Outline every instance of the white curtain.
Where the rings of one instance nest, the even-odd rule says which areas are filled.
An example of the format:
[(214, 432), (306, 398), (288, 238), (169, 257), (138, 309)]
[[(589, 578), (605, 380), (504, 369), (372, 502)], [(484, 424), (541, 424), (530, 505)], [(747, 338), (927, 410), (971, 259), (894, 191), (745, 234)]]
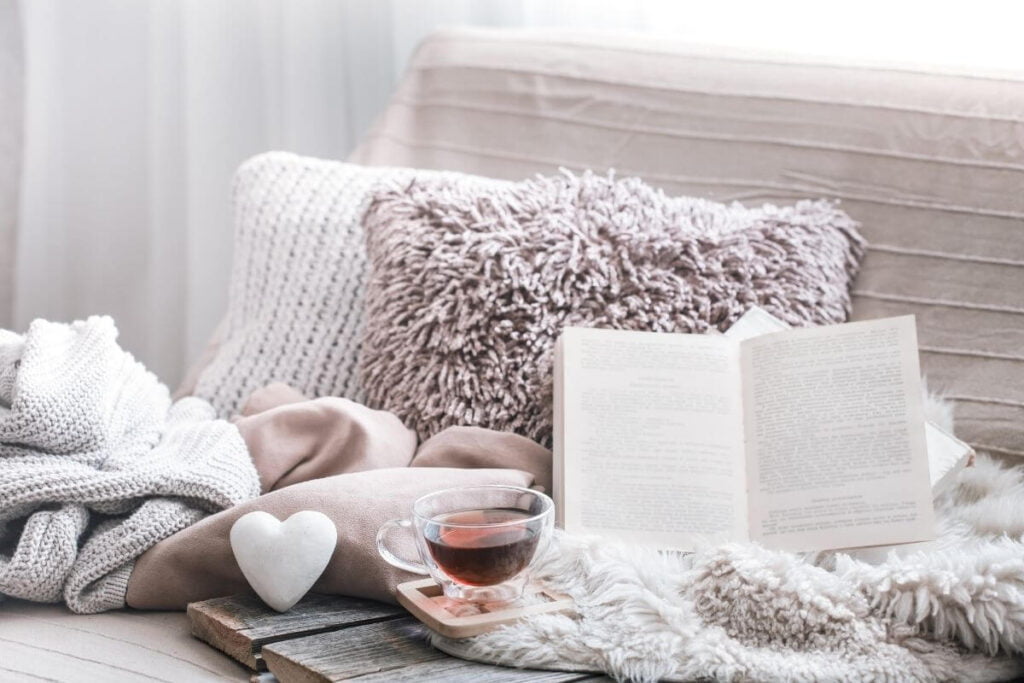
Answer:
[[(25, 156), (13, 307), (15, 328), (22, 329), (36, 316), (65, 321), (95, 313), (112, 314), (121, 329), (121, 342), (169, 384), (175, 384), (203, 346), (224, 311), (231, 260), (230, 178), (237, 165), (249, 156), (272, 148), (331, 158), (344, 158), (383, 106), (415, 44), (436, 25), (458, 23), (496, 25), (524, 23), (526, 4), (518, 2), (405, 2), (314, 0), (23, 0), (22, 7), (27, 65)], [(608, 24), (598, 14), (591, 25)]]
[[(969, 19), (986, 15), (984, 2), (960, 3), (969, 16), (927, 3), (877, 3), (843, 5), (842, 16), (826, 16), (831, 3), (800, 1), (773, 3), (555, 0), (21, 0), (21, 15), (26, 71), (24, 143), (19, 217), (14, 243), (12, 201), (19, 135), (3, 136), (3, 130), (18, 131), (15, 0), (0, 0), (0, 203), (0, 324), (22, 329), (35, 317), (67, 320), (105, 312), (118, 320), (122, 344), (173, 386), (201, 349), (224, 310), (231, 262), (230, 177), (247, 156), (272, 148), (343, 159), (385, 103), (417, 41), (441, 25), (550, 26), (658, 31), (687, 40), (861, 56), (868, 45), (882, 58), (979, 58), (995, 67), (1020, 54), (1016, 20), (992, 4), (984, 24)], [(984, 29), (969, 43), (971, 25)]]
[(16, 0), (0, 0), (0, 328), (11, 326), (13, 319), (14, 263), (20, 175), (23, 105), (22, 101), (23, 69), (21, 38), (18, 16), (18, 5)]

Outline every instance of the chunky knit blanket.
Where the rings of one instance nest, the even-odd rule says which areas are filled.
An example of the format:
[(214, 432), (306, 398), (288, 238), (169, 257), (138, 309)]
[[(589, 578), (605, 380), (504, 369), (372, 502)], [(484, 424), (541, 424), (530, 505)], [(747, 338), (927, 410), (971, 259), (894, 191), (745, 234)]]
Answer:
[(171, 404), (168, 389), (116, 343), (117, 331), (110, 317), (94, 317), (68, 325), (35, 320), (24, 336), (0, 330), (0, 595), (42, 602), (65, 602), (74, 612), (89, 613), (122, 607), (134, 559), (154, 544), (207, 515), (260, 494), (258, 477), (238, 430), (228, 422), (216, 420), (209, 404), (193, 397)]
[(651, 549), (562, 535), (542, 560), (538, 577), (547, 587), (571, 595), (577, 603), (577, 614), (541, 616), (462, 642), (434, 636), (438, 648), (465, 658), (520, 667), (607, 672), (620, 680), (819, 681), (1008, 681), (1024, 675), (1024, 467), (1006, 468), (981, 455), (975, 466), (960, 473), (957, 483), (937, 500), (938, 540), (932, 550), (892, 554), (882, 564), (870, 564), (848, 555), (801, 556), (762, 548), (754, 544), (728, 544), (687, 555), (663, 554)]

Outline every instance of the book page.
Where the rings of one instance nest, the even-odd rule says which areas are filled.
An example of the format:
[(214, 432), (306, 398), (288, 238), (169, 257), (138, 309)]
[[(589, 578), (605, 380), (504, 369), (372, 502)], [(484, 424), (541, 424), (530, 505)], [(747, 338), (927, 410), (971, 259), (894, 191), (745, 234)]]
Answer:
[(929, 422), (926, 426), (926, 439), (929, 461), (930, 482), (933, 494), (933, 498), (943, 492), (952, 483), (959, 471), (973, 462), (975, 454), (973, 448), (964, 442), (935, 425)]
[(914, 320), (911, 316), (781, 332), (748, 339), (742, 343), (743, 388), (747, 425), (747, 457), (751, 538), (773, 548), (800, 551), (922, 541), (935, 537)]
[(560, 481), (559, 504), (565, 529), (573, 532), (592, 533), (686, 551), (700, 538), (715, 541), (747, 538), (747, 527), (738, 344), (720, 336), (671, 334), (568, 328), (562, 334), (561, 373), (556, 376), (557, 413), (561, 417), (554, 465)]
[[(966, 466), (973, 461), (974, 450), (968, 445), (930, 422), (926, 422), (925, 428), (929, 462), (929, 474), (933, 499), (951, 485), (957, 474)], [(937, 545), (932, 540), (923, 542), (836, 549), (860, 561), (876, 564), (884, 563), (892, 552), (903, 558), (915, 552), (934, 549)]]
[(549, 492), (555, 503), (555, 524), (561, 528), (565, 528), (564, 509), (564, 397), (562, 390), (564, 371), (564, 341), (561, 335), (556, 341), (553, 362), (554, 385), (553, 398), (553, 438), (552, 481), (553, 491)]
[[(926, 421), (926, 446), (928, 454), (929, 472), (933, 498), (941, 493), (955, 478), (958, 471), (973, 462), (974, 452), (970, 446), (931, 422)], [(724, 334), (728, 337), (739, 341), (782, 330), (791, 329), (789, 325), (757, 306), (751, 306)]]

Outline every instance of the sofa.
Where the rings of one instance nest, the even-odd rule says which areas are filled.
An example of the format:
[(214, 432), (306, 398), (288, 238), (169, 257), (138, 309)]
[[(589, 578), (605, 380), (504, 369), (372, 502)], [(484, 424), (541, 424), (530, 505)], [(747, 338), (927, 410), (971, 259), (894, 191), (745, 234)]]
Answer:
[[(957, 434), (977, 448), (1014, 463), (1024, 456), (1024, 74), (970, 74), (894, 65), (848, 63), (675, 44), (646, 37), (535, 31), (461, 29), (436, 32), (420, 46), (385, 111), (349, 159), (362, 164), (447, 169), (513, 180), (558, 169), (616, 169), (619, 176), (636, 175), (668, 192), (746, 203), (787, 202), (806, 197), (834, 197), (861, 226), (870, 248), (854, 288), (854, 319), (909, 314), (916, 315), (922, 365), (930, 388), (954, 402)], [(0, 630), (6, 653), (0, 665), (0, 679), (9, 671), (53, 678), (70, 677), (80, 665), (108, 680), (144, 675), (190, 680), (243, 678), (243, 669), (188, 636), (185, 615), (127, 613), (80, 617), (53, 606), (7, 606)]]

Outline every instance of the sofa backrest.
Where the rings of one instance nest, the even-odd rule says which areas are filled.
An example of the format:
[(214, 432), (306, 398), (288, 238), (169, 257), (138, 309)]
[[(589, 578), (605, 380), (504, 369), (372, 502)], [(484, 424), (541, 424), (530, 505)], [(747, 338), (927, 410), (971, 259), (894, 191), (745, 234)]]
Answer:
[(462, 29), (433, 34), (419, 49), (386, 111), (351, 159), (362, 163), (456, 170), (512, 180), (565, 168), (617, 169), (619, 175), (636, 175), (671, 192), (746, 203), (789, 202), (802, 197), (835, 197), (861, 225), (871, 246), (855, 288), (854, 319), (916, 314), (922, 363), (930, 387), (954, 399), (958, 433), (978, 448), (1009, 457), (1024, 457), (1024, 75), (983, 77), (900, 68), (828, 63), (679, 46), (646, 38)]

